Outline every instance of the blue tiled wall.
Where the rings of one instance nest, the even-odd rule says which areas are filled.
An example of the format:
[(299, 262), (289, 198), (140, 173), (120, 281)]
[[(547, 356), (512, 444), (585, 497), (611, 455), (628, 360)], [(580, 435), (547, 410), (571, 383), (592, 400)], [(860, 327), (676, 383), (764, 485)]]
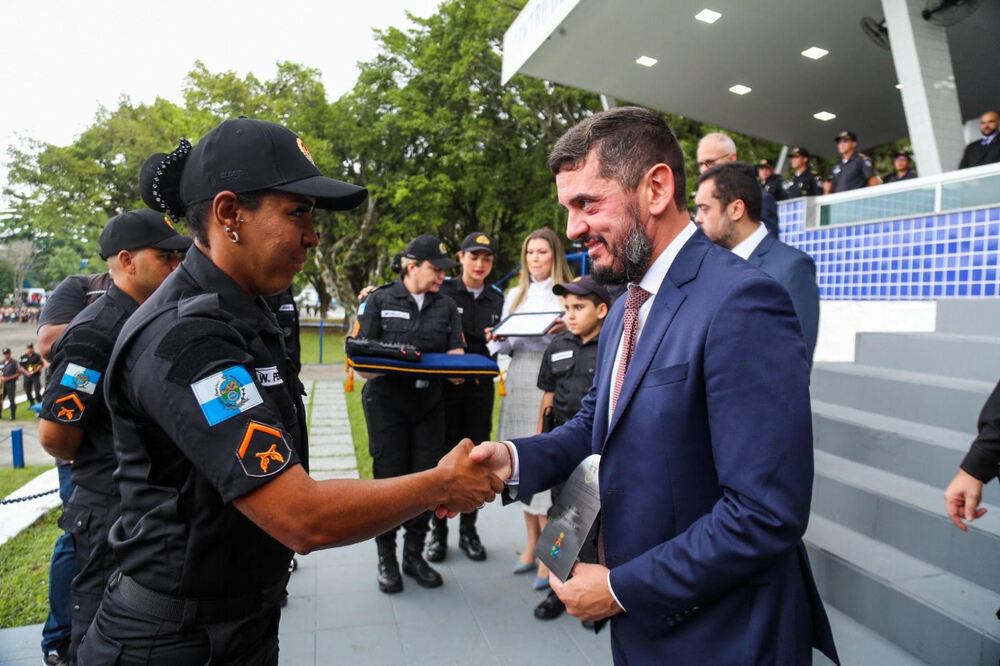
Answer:
[(781, 240), (810, 254), (816, 262), (820, 298), (826, 300), (925, 300), (946, 297), (997, 297), (1000, 293), (1000, 277), (998, 273), (998, 244), (1000, 240), (1000, 207), (929, 215), (847, 226), (832, 226), (804, 230), (805, 202), (801, 199), (779, 203)]

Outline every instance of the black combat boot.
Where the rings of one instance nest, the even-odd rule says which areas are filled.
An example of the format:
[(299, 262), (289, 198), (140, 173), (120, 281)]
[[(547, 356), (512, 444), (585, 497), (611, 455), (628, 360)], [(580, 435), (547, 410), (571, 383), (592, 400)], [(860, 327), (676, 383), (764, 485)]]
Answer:
[(480, 540), (478, 534), (474, 525), (473, 526), (461, 528), (459, 542), (458, 541), (459, 548), (465, 552), (469, 559), (476, 561), (484, 561), (487, 557), (487, 553)]
[(397, 593), (403, 591), (403, 582), (401, 577), (399, 564), (396, 554), (396, 543), (394, 539), (376, 539), (378, 554), (378, 586), (380, 591), (387, 594)]
[(402, 572), (408, 576), (413, 577), (420, 586), (428, 588), (433, 588), (441, 586), (443, 581), (439, 573), (430, 567), (423, 556), (423, 535), (415, 537), (408, 534), (404, 540)]
[(430, 535), (426, 550), (426, 561), (438, 563), (445, 560), (447, 552), (447, 537), (448, 533), (447, 518), (440, 518), (434, 516), (431, 518), (432, 524)]

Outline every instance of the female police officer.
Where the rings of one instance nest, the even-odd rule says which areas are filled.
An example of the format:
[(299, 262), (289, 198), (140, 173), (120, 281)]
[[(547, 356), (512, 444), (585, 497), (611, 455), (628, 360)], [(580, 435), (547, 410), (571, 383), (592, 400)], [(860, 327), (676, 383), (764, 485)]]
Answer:
[[(396, 282), (372, 291), (358, 309), (357, 337), (418, 346), (422, 352), (463, 354), (462, 323), (455, 301), (439, 293), (446, 271), (458, 264), (448, 256), (446, 246), (433, 236), (420, 235), (407, 246), (400, 260), (400, 277)], [(365, 375), (371, 377), (363, 389), (363, 404), (369, 435), (369, 446), (373, 461), (373, 474), (378, 480), (427, 469), (439, 459), (445, 446), (444, 380), (437, 378)], [(422, 553), (430, 514), (424, 513), (403, 523), (405, 529), (402, 572), (412, 577), (423, 587), (438, 587), (443, 583), (440, 575), (426, 563)], [(387, 595), (404, 589), (396, 553), (396, 531), (395, 527), (376, 538), (378, 550), (378, 588)]]
[(291, 553), (369, 538), (444, 501), (451, 510), (468, 510), (490, 498), (500, 482), (467, 462), (471, 441), (454, 448), (433, 471), (387, 481), (337, 480), (315, 482), (301, 469), (302, 436), (297, 415), (303, 407), (278, 325), (260, 297), (286, 289), (317, 241), (312, 219), (313, 207), (346, 210), (363, 202), (365, 189), (322, 177), (301, 140), (289, 130), (273, 123), (243, 118), (220, 123), (192, 148), (185, 141), (172, 155), (153, 155), (144, 167), (141, 188), (147, 203), (174, 216), (184, 213), (195, 242), (181, 265), (127, 322), (117, 342), (104, 380), (119, 458), (117, 477), (122, 500), (121, 516), (108, 537), (121, 571), (109, 580), (100, 608), (78, 654), (79, 664), (164, 664), (211, 663), (276, 664), (280, 592), (284, 587)]

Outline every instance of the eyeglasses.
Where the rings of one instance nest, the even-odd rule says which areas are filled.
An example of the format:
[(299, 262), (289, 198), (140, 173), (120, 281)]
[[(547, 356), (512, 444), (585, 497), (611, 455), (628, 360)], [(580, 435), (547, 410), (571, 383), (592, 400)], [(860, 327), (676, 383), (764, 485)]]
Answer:
[(733, 153), (726, 153), (718, 157), (702, 161), (697, 162), (698, 166), (705, 168), (709, 168), (729, 156)]

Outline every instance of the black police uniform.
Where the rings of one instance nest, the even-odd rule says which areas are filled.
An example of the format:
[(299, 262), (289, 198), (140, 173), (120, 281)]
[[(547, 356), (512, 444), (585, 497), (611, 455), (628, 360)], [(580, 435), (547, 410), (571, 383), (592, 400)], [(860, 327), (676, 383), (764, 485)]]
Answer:
[(9, 400), (11, 421), (16, 418), (16, 395), (17, 377), (20, 371), (20, 367), (17, 361), (13, 357), (7, 362), (0, 361), (0, 376), (10, 379), (3, 383), (2, 390), (2, 398), (0, 398), (0, 408), (2, 408), (4, 400)]
[[(294, 300), (291, 286), (288, 289), (275, 295), (263, 298), (275, 317), (284, 337), (285, 348), (292, 373), (290, 379), (298, 383), (300, 393), (303, 397), (307, 395), (304, 385), (298, 377), (301, 367), (301, 360), (300, 329), (298, 308)], [(299, 414), (300, 422), (300, 430), (303, 435), (303, 443), (300, 461), (307, 473), (309, 469), (308, 458), (308, 443), (306, 417), (305, 410), (300, 410)]]
[(19, 361), (20, 365), (26, 373), (23, 382), (23, 387), (30, 405), (32, 405), (36, 402), (41, 402), (41, 369), (43, 365), (41, 357), (37, 352), (33, 351), (30, 354), (26, 353), (21, 356)]
[(833, 192), (841, 192), (866, 187), (870, 178), (874, 175), (874, 171), (871, 160), (865, 154), (854, 152), (847, 161), (841, 160), (834, 166), (832, 173)]
[[(369, 448), (373, 461), (373, 477), (389, 478), (432, 468), (446, 452), (444, 400), (444, 379), (417, 379), (399, 376), (383, 375), (367, 381), (363, 390), (363, 405), (369, 437)], [(357, 336), (392, 343), (408, 343), (416, 346), (423, 352), (444, 352), (462, 347), (462, 322), (454, 300), (440, 293), (426, 292), (421, 309), (400, 279), (373, 291), (359, 307)], [(422, 558), (424, 540), (428, 531), (429, 511), (404, 522), (404, 573), (407, 559)], [(396, 527), (376, 538), (380, 557), (395, 556)]]
[(553, 392), (552, 427), (556, 427), (571, 419), (579, 409), (583, 399), (592, 386), (597, 362), (597, 350), (599, 335), (585, 343), (576, 334), (566, 331), (554, 338), (544, 353), (537, 381), (537, 387), (544, 392)]
[[(492, 378), (472, 378), (459, 385), (447, 383), (444, 390), (446, 431), (446, 444), (452, 446), (465, 437), (469, 437), (476, 444), (489, 440), (491, 434), (495, 389)], [(492, 357), (486, 345), (485, 329), (493, 327), (500, 321), (504, 300), (503, 292), (494, 285), (485, 285), (478, 296), (468, 290), (461, 278), (452, 278), (445, 281), (439, 292), (454, 300), (461, 316), (466, 352)], [(460, 515), (460, 533), (463, 537), (474, 533), (478, 510)], [(437, 540), (444, 546), (447, 532), (447, 520), (434, 517), (433, 522)], [(442, 546), (440, 554), (428, 552), (428, 560), (437, 561), (443, 560), (444, 550)], [(474, 551), (483, 553), (481, 559), (485, 559), (485, 552), (477, 542)]]
[(896, 182), (904, 180), (913, 179), (917, 177), (915, 172), (911, 169), (908, 169), (904, 175), (900, 176), (895, 172), (885, 178), (883, 182), (886, 183)]
[(784, 181), (783, 187), (788, 199), (804, 196), (813, 196), (823, 194), (822, 180), (816, 172), (806, 168), (801, 174), (794, 174), (791, 179)]
[(781, 176), (777, 174), (772, 174), (767, 180), (761, 183), (762, 190), (763, 190), (769, 193), (774, 197), (776, 201), (781, 201), (787, 199), (788, 197), (783, 187), (783, 182)]
[(181, 264), (127, 322), (116, 344), (106, 378), (105, 394), (112, 412), (119, 466), (116, 477), (121, 495), (121, 517), (108, 536), (122, 573), (111, 578), (95, 620), (79, 651), (79, 664), (137, 663), (211, 663), (276, 664), (280, 596), (286, 584), (291, 551), (244, 516), (232, 503), (300, 462), (304, 437), (298, 418), (303, 406), (278, 323), (262, 299), (253, 299), (194, 246)]
[(82, 438), (71, 468), (71, 477), (76, 487), (60, 519), (60, 526), (71, 535), (80, 572), (71, 582), (70, 607), (72, 624), (69, 654), (72, 659), (100, 604), (105, 585), (115, 568), (114, 556), (108, 543), (108, 531), (119, 515), (119, 498), (113, 475), (116, 465), (111, 418), (103, 393), (104, 379), (115, 340), (128, 317), (138, 308), (138, 304), (127, 294), (112, 284), (104, 295), (77, 315), (54, 344), (51, 368), (53, 380), (45, 394), (40, 417), (52, 422), (82, 429)]

